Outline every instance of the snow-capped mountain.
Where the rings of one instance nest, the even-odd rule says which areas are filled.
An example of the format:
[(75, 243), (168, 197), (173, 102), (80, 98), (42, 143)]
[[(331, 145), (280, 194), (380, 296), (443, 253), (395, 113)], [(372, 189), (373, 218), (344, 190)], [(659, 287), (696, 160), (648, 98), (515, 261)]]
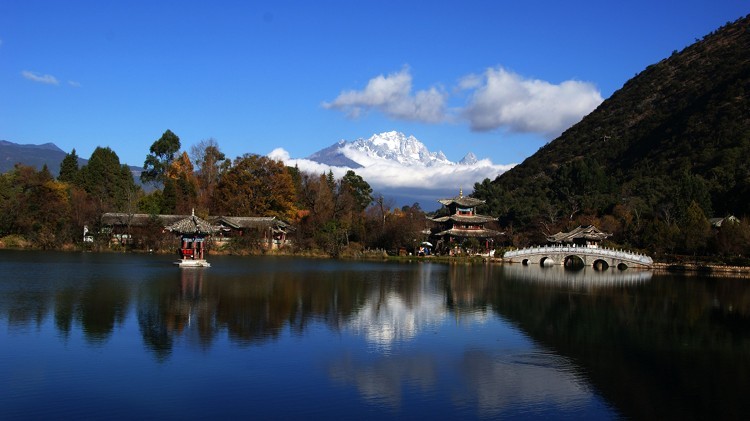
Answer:
[[(333, 145), (311, 155), (308, 159), (322, 164), (355, 168), (367, 167), (376, 162), (391, 161), (409, 167), (417, 165), (427, 167), (446, 165), (456, 165), (456, 163), (448, 160), (442, 151), (430, 152), (425, 145), (413, 136), (407, 136), (400, 132), (393, 131), (372, 135), (369, 139), (361, 138), (351, 141), (342, 140)], [(459, 164), (470, 165), (476, 163), (478, 158), (470, 152)]]

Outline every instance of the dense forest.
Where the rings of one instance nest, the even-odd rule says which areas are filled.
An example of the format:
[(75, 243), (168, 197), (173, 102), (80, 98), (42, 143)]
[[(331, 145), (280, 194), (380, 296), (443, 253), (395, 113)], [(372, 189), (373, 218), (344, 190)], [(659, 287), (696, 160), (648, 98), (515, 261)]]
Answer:
[[(485, 180), (475, 185), (474, 196), (488, 201), (484, 212), (498, 217), (514, 246), (544, 243), (546, 235), (591, 223), (612, 234), (611, 245), (644, 250), (659, 257), (686, 255), (723, 256), (724, 261), (750, 255), (750, 232), (747, 221), (750, 213), (750, 138), (750, 17), (744, 17), (717, 30), (692, 45), (649, 67), (630, 80), (594, 111), (522, 163), (494, 180)], [(738, 218), (718, 229), (708, 222), (713, 218), (730, 217)]]
[[(381, 196), (374, 197), (370, 185), (352, 170), (337, 180), (332, 173), (308, 174), (263, 156), (246, 154), (233, 160), (226, 157), (215, 140), (206, 139), (191, 147), (190, 152), (182, 151), (179, 137), (168, 129), (160, 138), (154, 141), (145, 160), (141, 181), (150, 188), (148, 194), (135, 182), (129, 167), (120, 163), (118, 156), (108, 147), (99, 147), (94, 151), (86, 164), (79, 168), (79, 159), (74, 149), (63, 160), (56, 180), (46, 166), (38, 171), (33, 167), (20, 165), (0, 176), (0, 242), (7, 247), (68, 248), (78, 247), (111, 248), (110, 237), (102, 221), (102, 215), (107, 212), (184, 215), (193, 212), (200, 216), (273, 216), (293, 224), (291, 252), (315, 253), (337, 256), (369, 249), (393, 252), (403, 247), (413, 248), (428, 222), (418, 204), (397, 208)], [(84, 228), (94, 238), (93, 244), (82, 244)], [(153, 249), (155, 244), (139, 242), (126, 247)], [(232, 244), (233, 248), (242, 247), (252, 248), (255, 244), (251, 241), (246, 244)]]

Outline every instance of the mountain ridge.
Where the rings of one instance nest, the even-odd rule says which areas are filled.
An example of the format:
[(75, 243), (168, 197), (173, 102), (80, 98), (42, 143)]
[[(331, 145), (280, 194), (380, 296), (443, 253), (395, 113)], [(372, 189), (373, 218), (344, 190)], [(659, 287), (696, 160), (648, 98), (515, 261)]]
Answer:
[(494, 179), (477, 184), (474, 195), (488, 201), (489, 211), (508, 222), (514, 219), (516, 226), (559, 224), (560, 217), (572, 222), (577, 215), (602, 216), (623, 208), (639, 218), (684, 222), (690, 202), (697, 202), (705, 216), (750, 215), (750, 163), (746, 158), (750, 153), (750, 55), (750, 15), (726, 25), (707, 35), (701, 40), (648, 67), (627, 82), (587, 116), (512, 169)]

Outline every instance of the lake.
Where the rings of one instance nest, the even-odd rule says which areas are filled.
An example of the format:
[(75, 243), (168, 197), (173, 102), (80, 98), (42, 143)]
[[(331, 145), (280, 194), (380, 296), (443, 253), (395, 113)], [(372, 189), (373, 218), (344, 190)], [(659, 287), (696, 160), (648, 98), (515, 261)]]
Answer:
[(545, 268), (492, 264), (447, 264), (420, 260), (398, 263), (263, 257), (210, 256), (211, 269), (181, 269), (172, 265), (172, 256), (154, 255), (0, 251), (0, 419), (172, 419), (225, 418), (283, 419), (316, 418), (376, 419), (391, 418), (418, 419), (747, 419), (750, 406), (750, 280), (654, 274), (645, 270), (567, 271), (560, 267)]

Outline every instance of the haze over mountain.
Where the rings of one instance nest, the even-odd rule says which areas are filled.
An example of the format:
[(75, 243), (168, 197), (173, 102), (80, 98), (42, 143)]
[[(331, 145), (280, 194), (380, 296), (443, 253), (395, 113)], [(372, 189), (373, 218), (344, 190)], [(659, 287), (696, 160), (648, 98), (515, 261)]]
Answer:
[(269, 156), (283, 161), (290, 166), (297, 166), (303, 171), (318, 173), (332, 171), (336, 177), (343, 176), (350, 168), (360, 175), (372, 186), (375, 193), (395, 200), (398, 205), (411, 204), (419, 202), (422, 207), (429, 210), (439, 207), (436, 200), (445, 197), (454, 197), (462, 188), (467, 195), (476, 181), (489, 177), (496, 177), (514, 165), (496, 165), (487, 159), (480, 160), (471, 152), (458, 162), (452, 162), (440, 151), (432, 152), (417, 138), (395, 131), (390, 131), (351, 141), (342, 140), (303, 159), (293, 159), (282, 147), (272, 151)]

